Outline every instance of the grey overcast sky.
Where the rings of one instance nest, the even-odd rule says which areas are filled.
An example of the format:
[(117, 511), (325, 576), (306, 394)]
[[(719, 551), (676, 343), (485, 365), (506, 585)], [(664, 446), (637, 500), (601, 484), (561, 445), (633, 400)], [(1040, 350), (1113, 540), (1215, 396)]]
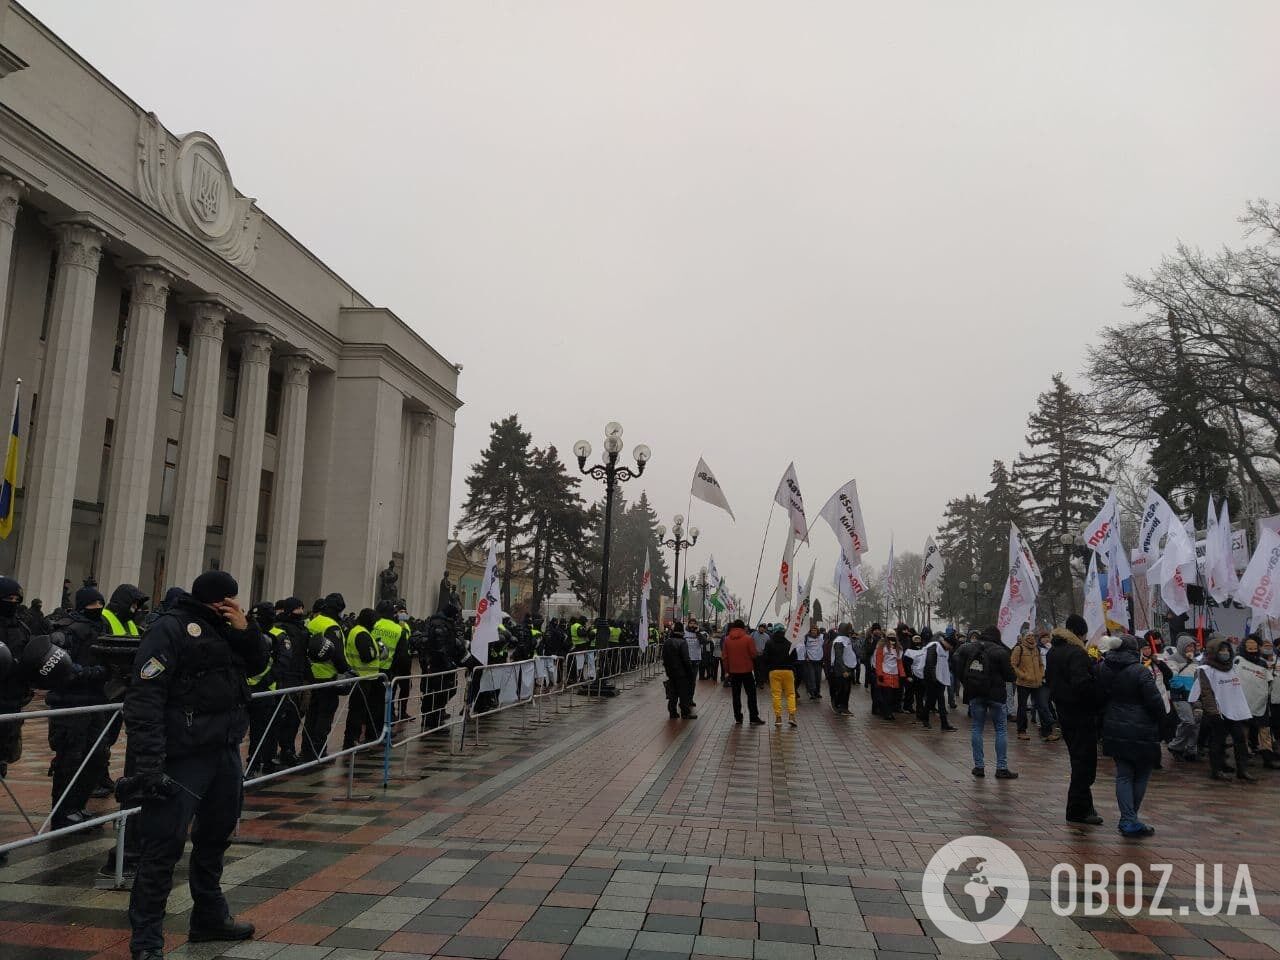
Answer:
[[(793, 458), (811, 516), (847, 478), (859, 479), (875, 564), (884, 562), (892, 533), (900, 550), (918, 550), (950, 497), (984, 489), (992, 459), (1016, 456), (1032, 401), (1058, 369), (1075, 377), (1094, 331), (1126, 316), (1123, 274), (1148, 270), (1179, 239), (1211, 247), (1240, 239), (1237, 217), (1250, 197), (1280, 198), (1280, 5), (1273, 2), (853, 2), (718, 0), (376, 2), (121, 0), (28, 0), (28, 6), (96, 67), (178, 134), (202, 128), (222, 145), (238, 187), (375, 303), (392, 308), (464, 371), (455, 452), (454, 513), (491, 421), (515, 410), (538, 444), (599, 443), (607, 419), (625, 424), (627, 447), (647, 441), (655, 457), (641, 482), (664, 519), (686, 509), (691, 472), (701, 453), (717, 473), (739, 520), (695, 504), (704, 537), (692, 558), (702, 564), (710, 551), (735, 590), (748, 596), (773, 491)], [(821, 583), (829, 583), (836, 550), (825, 527), (814, 534)], [(767, 594), (786, 527), (775, 516), (762, 581)]]

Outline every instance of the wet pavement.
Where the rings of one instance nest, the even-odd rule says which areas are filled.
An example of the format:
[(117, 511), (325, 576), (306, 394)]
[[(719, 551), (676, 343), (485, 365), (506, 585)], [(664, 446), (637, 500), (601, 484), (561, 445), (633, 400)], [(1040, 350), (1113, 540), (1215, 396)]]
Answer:
[[(1260, 785), (1210, 783), (1203, 764), (1170, 766), (1154, 775), (1143, 810), (1157, 836), (1137, 843), (1117, 836), (1110, 761), (1102, 760), (1095, 797), (1107, 825), (1080, 829), (1061, 821), (1068, 765), (1063, 744), (1010, 740), (1010, 764), (1021, 778), (1007, 782), (988, 777), (972, 778), (966, 718), (957, 732), (921, 729), (903, 715), (891, 724), (871, 717), (865, 691), (854, 692), (852, 718), (836, 717), (823, 702), (802, 702), (799, 729), (734, 725), (727, 689), (701, 681), (697, 721), (668, 721), (659, 680), (652, 680), (599, 703), (572, 695), (546, 725), (529, 724), (522, 708), (485, 720), (482, 745), (453, 758), (439, 737), (395, 751), (388, 788), (382, 788), (380, 756), (357, 763), (354, 801), (346, 799), (346, 767), (301, 774), (249, 791), (239, 841), (231, 849), (224, 881), (234, 910), (258, 926), (258, 940), (238, 945), (183, 945), (190, 904), (181, 867), (167, 922), (174, 957), (297, 960), (400, 960), (407, 957), (510, 958), (514, 960), (672, 960), (679, 957), (730, 957), (766, 960), (919, 960), (933, 955), (1018, 960), (1185, 957), (1280, 958), (1279, 775), (1259, 770)], [(127, 957), (126, 893), (94, 889), (93, 878), (113, 835), (20, 851), (0, 873), (0, 960), (78, 960)], [(997, 837), (1017, 852), (1031, 879), (1031, 900), (1021, 923), (994, 944), (964, 944), (944, 937), (922, 908), (921, 873), (940, 845), (971, 833)], [(1062, 900), (1075, 914), (1061, 917), (1051, 909), (1049, 879), (1055, 865), (1087, 862), (1114, 873), (1128, 861), (1144, 872), (1144, 901), (1137, 915), (1083, 915), (1083, 894)], [(1261, 915), (1199, 915), (1193, 889), (1196, 863), (1224, 863), (1227, 893), (1241, 863), (1247, 864)], [(29, 756), (10, 778), (22, 797), (48, 791), (34, 732), (28, 734)], [(1163, 863), (1170, 867), (1161, 916), (1149, 912)]]

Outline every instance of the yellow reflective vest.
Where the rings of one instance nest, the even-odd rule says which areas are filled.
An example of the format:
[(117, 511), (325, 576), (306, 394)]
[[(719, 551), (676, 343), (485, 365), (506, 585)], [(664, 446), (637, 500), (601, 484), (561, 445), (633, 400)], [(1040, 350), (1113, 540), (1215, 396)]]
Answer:
[(110, 610), (105, 607), (102, 610), (102, 619), (108, 626), (112, 636), (127, 636), (136, 637), (140, 635), (135, 622), (131, 619), (123, 622)]
[[(322, 636), (332, 627), (337, 629), (340, 637), (342, 633), (341, 626), (336, 620), (324, 614), (316, 614), (306, 624), (308, 632), (313, 636)], [(337, 675), (337, 671), (331, 661), (312, 661), (310, 665), (313, 679), (317, 681), (333, 680)]]
[(382, 655), (378, 665), (380, 670), (384, 672), (390, 671), (397, 648), (405, 632), (401, 624), (396, 621), (386, 618), (380, 618), (375, 623), (372, 629), (372, 635), (377, 645), (381, 647)]
[[(346, 636), (345, 643), (345, 654), (348, 665), (356, 674), (363, 677), (375, 675), (379, 672), (383, 654), (385, 650), (375, 636), (366, 628), (356, 624)], [(357, 638), (362, 634), (368, 635), (374, 648), (373, 659), (366, 661), (361, 658), (357, 644)]]

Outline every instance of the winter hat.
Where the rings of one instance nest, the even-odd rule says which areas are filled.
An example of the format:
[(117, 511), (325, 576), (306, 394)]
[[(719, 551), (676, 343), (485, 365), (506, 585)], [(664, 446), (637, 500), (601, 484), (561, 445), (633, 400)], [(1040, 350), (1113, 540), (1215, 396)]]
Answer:
[(996, 626), (989, 626), (983, 630), (981, 636), (984, 641), (995, 643), (1002, 643), (1002, 639), (1000, 631)]
[(23, 590), (21, 584), (15, 579), (8, 577), (0, 577), (0, 598), (15, 595), (21, 599), (23, 595)]
[(83, 587), (76, 591), (74, 599), (74, 608), (79, 611), (84, 610), (95, 603), (101, 605), (105, 604), (105, 600), (102, 594), (96, 589), (89, 587)]
[(237, 581), (229, 573), (219, 570), (210, 570), (199, 575), (192, 584), (191, 596), (197, 601), (204, 604), (213, 604), (238, 595), (239, 589)]
[(1088, 632), (1088, 624), (1081, 615), (1073, 613), (1068, 616), (1065, 621), (1065, 628), (1077, 636), (1082, 638), (1086, 636)]
[(278, 602), (275, 607), (285, 615), (291, 615), (295, 611), (301, 609), (305, 609), (305, 605), (299, 597), (290, 596)]

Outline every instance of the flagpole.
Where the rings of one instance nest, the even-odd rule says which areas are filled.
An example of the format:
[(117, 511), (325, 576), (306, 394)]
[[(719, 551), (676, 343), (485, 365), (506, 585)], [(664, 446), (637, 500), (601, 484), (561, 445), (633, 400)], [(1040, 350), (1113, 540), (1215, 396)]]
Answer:
[[(762, 609), (767, 609), (770, 603), (776, 595), (777, 589), (776, 581), (771, 592), (765, 602)], [(814, 520), (810, 520), (806, 529), (805, 538), (801, 543), (808, 543), (809, 535), (812, 529), (816, 516)], [(797, 545), (797, 552), (799, 547)], [(794, 567), (794, 559), (793, 564)]]
[(758, 579), (762, 569), (763, 558), (767, 540), (767, 536), (771, 521), (777, 506), (776, 496), (772, 503), (767, 519), (758, 562), (749, 609), (747, 621), (748, 628), (753, 624), (754, 603), (758, 588)]

